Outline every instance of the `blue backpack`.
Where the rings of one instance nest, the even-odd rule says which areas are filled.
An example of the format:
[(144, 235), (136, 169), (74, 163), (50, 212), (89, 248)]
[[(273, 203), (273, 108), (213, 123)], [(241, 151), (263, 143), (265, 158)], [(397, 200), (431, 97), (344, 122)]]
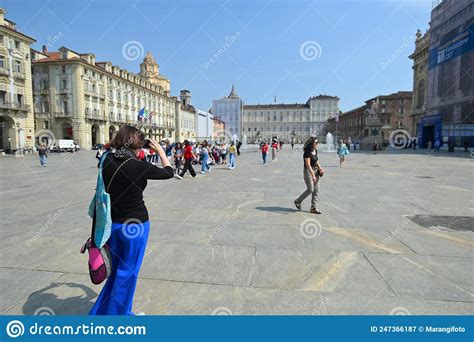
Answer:
[(93, 225), (93, 237), (92, 235), (93, 242), (97, 248), (102, 248), (108, 240), (111, 234), (112, 221), (111, 214), (111, 202), (109, 193), (107, 191), (116, 174), (122, 166), (132, 158), (129, 158), (118, 167), (112, 177), (106, 189), (104, 183), (102, 174), (104, 161), (110, 152), (105, 152), (102, 156), (100, 161), (95, 194), (89, 206), (88, 215), (95, 221), (95, 225)]

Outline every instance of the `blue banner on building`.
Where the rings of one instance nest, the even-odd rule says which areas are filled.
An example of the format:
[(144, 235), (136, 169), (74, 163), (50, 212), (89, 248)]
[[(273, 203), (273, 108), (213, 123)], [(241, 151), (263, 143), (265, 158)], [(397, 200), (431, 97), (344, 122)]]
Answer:
[(437, 47), (430, 50), (429, 55), (429, 69), (435, 68), (440, 65), (473, 49), (474, 47), (474, 25), (471, 25), (468, 29), (459, 34), (452, 38), (444, 42)]
[(273, 341), (400, 341), (474, 341), (474, 316), (398, 316), (393, 316), (134, 316), (130, 317), (118, 316), (87, 317), (59, 316), (0, 316), (0, 341), (6, 341), (155, 341)]

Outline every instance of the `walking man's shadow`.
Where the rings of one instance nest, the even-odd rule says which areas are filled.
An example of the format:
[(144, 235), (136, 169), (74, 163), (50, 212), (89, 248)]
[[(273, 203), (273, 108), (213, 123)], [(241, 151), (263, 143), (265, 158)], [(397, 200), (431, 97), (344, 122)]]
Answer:
[(291, 213), (299, 211), (297, 210), (292, 208), (284, 207), (270, 206), (268, 207), (256, 207), (257, 210), (272, 212), (277, 213), (286, 214)]

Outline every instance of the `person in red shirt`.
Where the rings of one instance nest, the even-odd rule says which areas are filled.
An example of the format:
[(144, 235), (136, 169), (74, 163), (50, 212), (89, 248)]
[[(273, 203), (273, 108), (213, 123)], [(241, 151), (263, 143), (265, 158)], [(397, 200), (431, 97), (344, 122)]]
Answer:
[(267, 157), (269, 148), (268, 144), (265, 142), (264, 141), (261, 148), (263, 163), (264, 165), (266, 162)]
[(182, 171), (181, 174), (179, 174), (177, 178), (180, 179), (185, 175), (188, 169), (192, 177), (193, 177), (197, 176), (192, 166), (192, 162), (195, 157), (191, 143), (187, 140), (185, 140), (184, 143), (185, 146), (183, 156), (185, 160), (184, 166)]
[(272, 145), (272, 162), (278, 161), (277, 160), (277, 154), (278, 144), (276, 140), (273, 140), (271, 147)]

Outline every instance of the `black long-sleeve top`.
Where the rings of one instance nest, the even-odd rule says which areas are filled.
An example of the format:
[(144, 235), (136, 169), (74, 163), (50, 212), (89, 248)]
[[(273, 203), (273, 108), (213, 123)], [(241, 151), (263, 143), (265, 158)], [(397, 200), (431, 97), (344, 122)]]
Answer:
[[(116, 174), (109, 188), (108, 192), (111, 198), (111, 214), (113, 222), (122, 223), (130, 219), (137, 220), (141, 222), (145, 222), (149, 219), (148, 212), (143, 199), (143, 192), (147, 185), (147, 179), (168, 179), (173, 178), (174, 174), (173, 168), (169, 166), (161, 168), (145, 161), (131, 159), (122, 166)], [(114, 173), (117, 169), (126, 160), (116, 158), (112, 153), (107, 155), (103, 165), (103, 178), (106, 189)]]

